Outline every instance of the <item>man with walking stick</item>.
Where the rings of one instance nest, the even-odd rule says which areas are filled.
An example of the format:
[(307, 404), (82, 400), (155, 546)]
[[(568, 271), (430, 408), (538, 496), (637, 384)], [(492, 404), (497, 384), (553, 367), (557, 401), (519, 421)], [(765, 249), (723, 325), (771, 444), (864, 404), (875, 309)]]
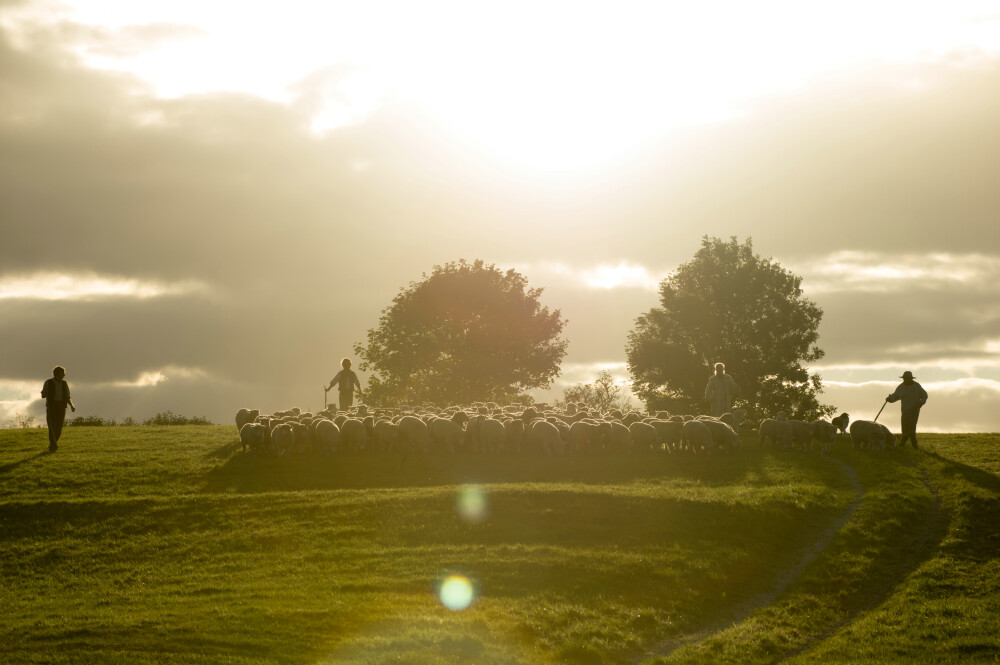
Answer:
[(914, 449), (918, 447), (916, 435), (916, 427), (921, 407), (926, 403), (928, 396), (926, 392), (919, 383), (915, 382), (912, 372), (908, 370), (901, 375), (903, 382), (886, 399), (887, 403), (901, 402), (901, 436), (900, 445), (904, 445), (908, 437)]

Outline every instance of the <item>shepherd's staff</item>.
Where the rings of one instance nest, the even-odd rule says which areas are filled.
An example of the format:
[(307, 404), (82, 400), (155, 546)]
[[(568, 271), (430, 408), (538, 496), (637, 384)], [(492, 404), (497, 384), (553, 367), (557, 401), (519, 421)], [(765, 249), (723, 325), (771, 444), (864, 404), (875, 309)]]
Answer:
[(884, 407), (888, 402), (886, 399), (875, 418), (872, 422), (876, 422)]

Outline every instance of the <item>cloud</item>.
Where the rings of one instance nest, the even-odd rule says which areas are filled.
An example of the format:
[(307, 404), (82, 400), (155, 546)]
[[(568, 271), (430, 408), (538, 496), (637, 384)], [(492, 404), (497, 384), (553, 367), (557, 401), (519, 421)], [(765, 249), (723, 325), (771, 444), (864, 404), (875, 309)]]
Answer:
[(0, 299), (57, 300), (87, 300), (120, 297), (141, 299), (202, 293), (207, 290), (207, 286), (196, 281), (173, 283), (160, 283), (120, 277), (92, 274), (36, 273), (28, 275), (0, 275)]
[(951, 254), (939, 252), (899, 254), (883, 251), (840, 250), (809, 263), (789, 265), (790, 269), (803, 276), (803, 289), (812, 295), (830, 292), (858, 291), (878, 293), (896, 292), (904, 289), (937, 290), (956, 287), (1000, 293), (1000, 257), (981, 253)]

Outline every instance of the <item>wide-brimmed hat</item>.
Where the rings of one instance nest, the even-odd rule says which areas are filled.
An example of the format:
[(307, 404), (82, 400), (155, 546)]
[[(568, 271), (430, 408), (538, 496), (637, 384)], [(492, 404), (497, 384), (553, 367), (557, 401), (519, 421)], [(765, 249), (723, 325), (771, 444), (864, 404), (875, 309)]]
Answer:
[(907, 370), (899, 377), (905, 380), (909, 379), (911, 380), (915, 378), (913, 375), (911, 371)]

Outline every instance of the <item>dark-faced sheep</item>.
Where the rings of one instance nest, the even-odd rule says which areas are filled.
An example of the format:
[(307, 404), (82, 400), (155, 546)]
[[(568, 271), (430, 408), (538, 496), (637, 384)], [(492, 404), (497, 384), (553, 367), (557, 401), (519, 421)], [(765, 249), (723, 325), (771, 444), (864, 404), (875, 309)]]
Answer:
[(610, 428), (605, 437), (606, 443), (606, 450), (615, 453), (627, 453), (631, 452), (632, 443), (631, 434), (627, 426), (620, 422), (614, 421), (609, 423)]
[(842, 434), (846, 434), (850, 420), (849, 415), (845, 412), (836, 417), (832, 419), (832, 423), (835, 428)]

